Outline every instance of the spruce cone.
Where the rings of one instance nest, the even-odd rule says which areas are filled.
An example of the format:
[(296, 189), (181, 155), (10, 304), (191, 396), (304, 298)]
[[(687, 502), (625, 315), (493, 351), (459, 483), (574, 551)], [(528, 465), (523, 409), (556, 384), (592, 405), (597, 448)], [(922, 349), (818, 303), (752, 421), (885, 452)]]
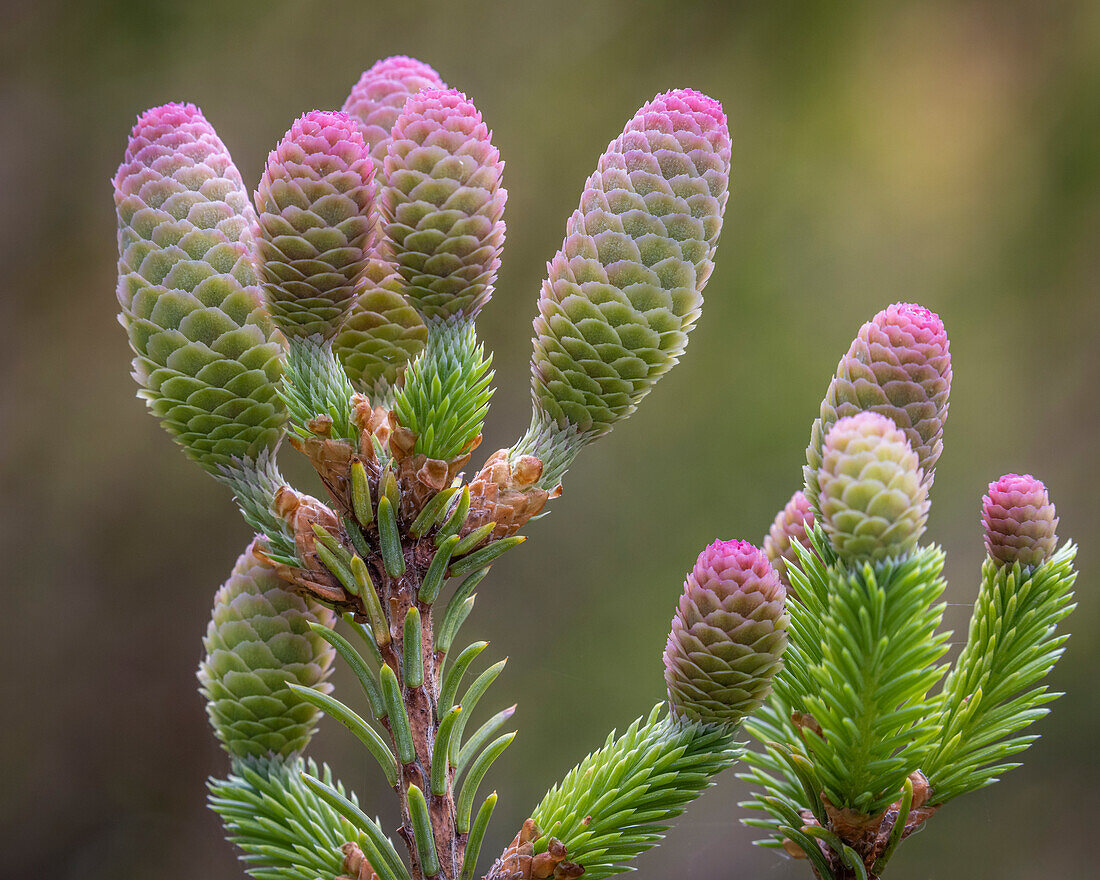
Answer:
[(888, 418), (875, 412), (862, 412), (857, 415), (842, 418), (833, 425), (826, 436), (821, 465), (817, 472), (822, 527), (840, 556), (849, 560), (876, 560), (904, 555), (913, 551), (925, 528), (929, 508), (928, 491), (918, 459), (905, 434)]
[(1017, 562), (1023, 567), (1038, 566), (1047, 561), (1055, 552), (1057, 545), (1056, 531), (1059, 520), (1044, 483), (1030, 475), (1007, 474), (989, 485), (987, 494), (983, 496), (982, 513), (985, 546), (989, 556), (998, 564), (1010, 566)]
[(505, 235), (503, 214), (507, 193), (501, 185), (503, 163), (477, 108), (458, 90), (427, 89), (409, 98), (394, 125), (384, 164), (385, 182), (380, 191), (385, 237), (385, 251), (405, 281), (405, 293), (424, 320), (443, 320), (460, 315), (473, 318), (492, 295)]
[(821, 464), (822, 445), (831, 425), (841, 418), (870, 410), (890, 418), (905, 434), (918, 459), (927, 488), (931, 488), (935, 467), (942, 450), (942, 432), (947, 415), (952, 372), (949, 345), (942, 321), (935, 313), (915, 304), (895, 303), (861, 327), (847, 354), (841, 359), (813, 427), (807, 457), (805, 492), (815, 511), (820, 511), (815, 473)]
[(788, 564), (801, 565), (792, 544), (797, 543), (816, 555), (808, 536), (814, 525), (814, 516), (805, 494), (798, 490), (776, 517), (763, 543), (764, 551), (788, 593), (793, 593), (787, 570)]
[[(383, 401), (388, 397), (390, 387), (397, 383), (405, 366), (422, 348), (427, 334), (421, 320), (404, 295), (404, 282), (391, 264), (375, 249), (360, 280), (359, 295), (348, 318), (336, 338), (334, 347), (357, 390)], [(444, 88), (444, 83), (432, 68), (414, 59), (403, 56), (393, 56), (379, 61), (363, 74), (341, 109), (357, 121), (376, 168), (376, 178), (380, 179), (393, 125), (410, 95), (427, 88)]]
[(770, 690), (771, 679), (781, 666), (781, 656), (786, 646), (788, 618), (784, 610), (785, 590), (763, 552), (745, 541), (716, 541), (702, 552), (687, 577), (663, 656), (670, 709), (678, 717), (705, 724), (735, 725), (762, 703)]
[(133, 374), (151, 411), (192, 457), (212, 473), (240, 458), (253, 459), (279, 445), (285, 413), (274, 387), (281, 370), (282, 350), (264, 307), (250, 256), (256, 219), (239, 173), (213, 128), (193, 104), (167, 104), (144, 112), (133, 129), (124, 159), (113, 181), (118, 218), (120, 322), (126, 327), (134, 353)]
[[(630, 414), (657, 381), (681, 357), (702, 305), (701, 292), (709, 277), (726, 202), (730, 164), (730, 138), (720, 103), (693, 90), (676, 90), (659, 95), (641, 108), (601, 157), (596, 171), (587, 181), (578, 210), (570, 217), (562, 247), (552, 260), (540, 296), (532, 362), (533, 433), (543, 425), (577, 429), (586, 441), (607, 433), (614, 423)], [(528, 449), (545, 462), (545, 450)]]
[(259, 265), (272, 319), (287, 336), (332, 338), (354, 303), (354, 286), (373, 247), (376, 229), (374, 167), (357, 124), (344, 113), (312, 111), (299, 118), (270, 155), (255, 194), (260, 234), (258, 243)]
[(326, 692), (335, 653), (329, 644), (310, 630), (309, 623), (319, 621), (329, 627), (335, 622), (332, 612), (285, 589), (286, 583), (256, 555), (255, 541), (238, 559), (230, 577), (216, 594), (212, 616), (204, 641), (206, 655), (197, 672), (212, 726), (225, 749), (234, 757), (261, 756), (271, 753), (284, 757), (304, 749), (315, 731), (321, 712), (295, 695), (284, 683), (291, 682)]

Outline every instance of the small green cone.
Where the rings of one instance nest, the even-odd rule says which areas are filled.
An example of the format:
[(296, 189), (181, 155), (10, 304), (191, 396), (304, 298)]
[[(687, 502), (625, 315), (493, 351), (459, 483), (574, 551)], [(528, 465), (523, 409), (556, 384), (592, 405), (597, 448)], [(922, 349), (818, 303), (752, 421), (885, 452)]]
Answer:
[(286, 757), (304, 749), (315, 731), (321, 712), (293, 693), (285, 684), (289, 682), (328, 693), (331, 689), (329, 682), (335, 650), (308, 626), (315, 621), (331, 627), (335, 621), (333, 612), (285, 589), (286, 583), (256, 555), (256, 541), (239, 558), (227, 582), (218, 590), (204, 642), (206, 653), (198, 671), (201, 692), (207, 700), (207, 713), (218, 738), (232, 757), (275, 755)]
[(929, 506), (928, 487), (917, 457), (904, 433), (888, 418), (875, 412), (867, 411), (837, 420), (826, 436), (817, 477), (823, 529), (838, 554), (846, 560), (878, 560), (912, 553), (925, 529)]

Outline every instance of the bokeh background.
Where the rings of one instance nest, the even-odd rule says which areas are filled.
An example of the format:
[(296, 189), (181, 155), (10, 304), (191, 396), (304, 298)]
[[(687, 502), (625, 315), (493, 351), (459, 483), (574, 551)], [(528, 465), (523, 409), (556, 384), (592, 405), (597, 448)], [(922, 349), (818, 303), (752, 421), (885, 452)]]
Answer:
[[(301, 111), (339, 106), (360, 72), (379, 57), (400, 52), (424, 58), (477, 101), (507, 162), (509, 240), (498, 291), (480, 324), (499, 375), (483, 451), (506, 445), (526, 426), (528, 335), (539, 283), (594, 160), (639, 105), (658, 91), (688, 84), (723, 100), (734, 139), (734, 176), (717, 266), (687, 356), (630, 420), (579, 459), (551, 516), (527, 530), (533, 540), (498, 564), (467, 631), (491, 639), (490, 655), (512, 659), (494, 694), (500, 706), (519, 701), (520, 737), (488, 781), (503, 795), (485, 852), (497, 852), (548, 785), (601, 740), (661, 697), (659, 654), (685, 568), (713, 537), (760, 539), (774, 512), (798, 485), (809, 425), (836, 361), (861, 322), (893, 300), (916, 300), (942, 314), (951, 335), (956, 378), (929, 534), (949, 551), (949, 624), (964, 630), (981, 559), (978, 501), (987, 482), (1005, 471), (1031, 471), (1045, 478), (1062, 516), (1061, 532), (1081, 541), (1080, 607), (1053, 687), (1069, 692), (1040, 727), (1043, 738), (1005, 783), (952, 804), (900, 850), (892, 879), (1090, 877), (1095, 868), (1100, 611), (1096, 450), (1100, 373), (1100, 5), (1093, 2), (653, 2), (273, 2), (8, 0), (0, 17), (0, 328), (0, 539), (4, 567), (0, 747), (0, 877), (218, 879), (242, 876), (204, 801), (204, 779), (227, 766), (208, 731), (193, 677), (212, 594), (249, 536), (225, 492), (184, 459), (135, 399), (124, 334), (115, 321), (113, 215), (109, 183), (136, 113), (168, 99), (199, 102), (254, 184), (267, 151)], [(807, 878), (808, 868), (748, 845), (752, 835), (738, 824), (746, 788), (730, 773), (687, 814), (664, 846), (638, 861), (641, 878)], [(365, 754), (345, 731), (326, 725), (313, 748), (387, 818), (389, 803)]]

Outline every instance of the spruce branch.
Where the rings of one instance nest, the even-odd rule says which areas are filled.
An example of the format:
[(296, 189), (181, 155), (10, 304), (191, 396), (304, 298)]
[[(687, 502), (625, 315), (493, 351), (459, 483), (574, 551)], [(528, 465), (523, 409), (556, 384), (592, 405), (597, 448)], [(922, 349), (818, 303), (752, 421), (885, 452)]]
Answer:
[(646, 719), (638, 719), (617, 739), (613, 731), (602, 748), (588, 756), (547, 793), (531, 816), (543, 835), (534, 844), (535, 853), (545, 852), (555, 838), (564, 844), (570, 861), (584, 868), (584, 877), (596, 880), (630, 870), (629, 862), (661, 841), (671, 819), (681, 814), (688, 804), (712, 784), (711, 779), (738, 759), (742, 751), (728, 728), (677, 720), (666, 713), (664, 704), (657, 704)]
[[(263, 757), (237, 759), (226, 779), (212, 779), (208, 782), (210, 806), (224, 821), (228, 840), (239, 848), (246, 872), (257, 880), (330, 880), (344, 873), (345, 855), (341, 848), (349, 842), (366, 852), (375, 848), (370, 837), (303, 782), (303, 772), (318, 779), (358, 807), (358, 798), (334, 778), (328, 766), (295, 756), (285, 760)], [(408, 880), (404, 872), (394, 880)]]
[(1038, 736), (1016, 734), (1050, 711), (1044, 706), (1061, 695), (1038, 683), (1048, 675), (1064, 651), (1068, 634), (1058, 633), (1057, 627), (1075, 608), (1072, 589), (1076, 576), (1073, 564), (1077, 547), (1070, 542), (1039, 567), (1000, 564), (988, 558), (982, 568), (982, 583), (971, 620), (967, 642), (944, 685), (938, 737), (928, 747), (919, 764), (932, 783), (935, 802), (943, 803), (967, 792), (993, 784), (1002, 773), (1019, 765), (1006, 760), (1027, 748)]

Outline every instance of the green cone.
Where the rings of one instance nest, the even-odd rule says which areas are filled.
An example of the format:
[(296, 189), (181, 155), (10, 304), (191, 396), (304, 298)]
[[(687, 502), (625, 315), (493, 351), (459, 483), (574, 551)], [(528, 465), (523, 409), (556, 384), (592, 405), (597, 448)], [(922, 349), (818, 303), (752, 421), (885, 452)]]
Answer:
[(218, 135), (194, 105), (169, 104), (146, 111), (133, 130), (125, 156), (113, 182), (118, 219), (118, 298), (122, 308), (120, 318), (134, 351), (133, 374), (150, 409), (192, 458), (214, 473), (240, 459), (253, 459), (279, 445), (285, 414), (274, 385), (280, 375), (282, 350), (263, 305), (252, 263), (251, 250), (256, 219), (240, 176)]
[(335, 652), (327, 642), (310, 630), (309, 623), (318, 621), (330, 627), (335, 621), (332, 612), (285, 589), (286, 583), (255, 555), (255, 542), (239, 558), (228, 580), (217, 592), (204, 643), (206, 654), (197, 672), (212, 727), (226, 750), (235, 757), (274, 755), (287, 756), (305, 749), (321, 716), (319, 710), (301, 700), (286, 685), (286, 681), (327, 692), (332, 688), (327, 682)]
[(867, 411), (837, 420), (825, 437), (821, 465), (817, 472), (822, 527), (840, 556), (847, 560), (882, 559), (912, 553), (924, 531), (929, 508), (928, 487), (917, 457), (904, 433), (889, 418), (874, 412)]
[[(579, 432), (584, 443), (609, 432), (614, 423), (630, 414), (662, 375), (679, 360), (702, 307), (701, 292), (710, 275), (728, 193), (731, 142), (720, 103), (693, 90), (677, 90), (660, 95), (642, 107), (603, 154), (582, 195), (580, 206), (568, 221), (565, 241), (552, 261), (540, 296), (532, 362), (532, 383), (535, 417), (530, 434), (546, 433), (544, 426)], [(523, 442), (517, 447), (546, 460), (548, 452)]]

